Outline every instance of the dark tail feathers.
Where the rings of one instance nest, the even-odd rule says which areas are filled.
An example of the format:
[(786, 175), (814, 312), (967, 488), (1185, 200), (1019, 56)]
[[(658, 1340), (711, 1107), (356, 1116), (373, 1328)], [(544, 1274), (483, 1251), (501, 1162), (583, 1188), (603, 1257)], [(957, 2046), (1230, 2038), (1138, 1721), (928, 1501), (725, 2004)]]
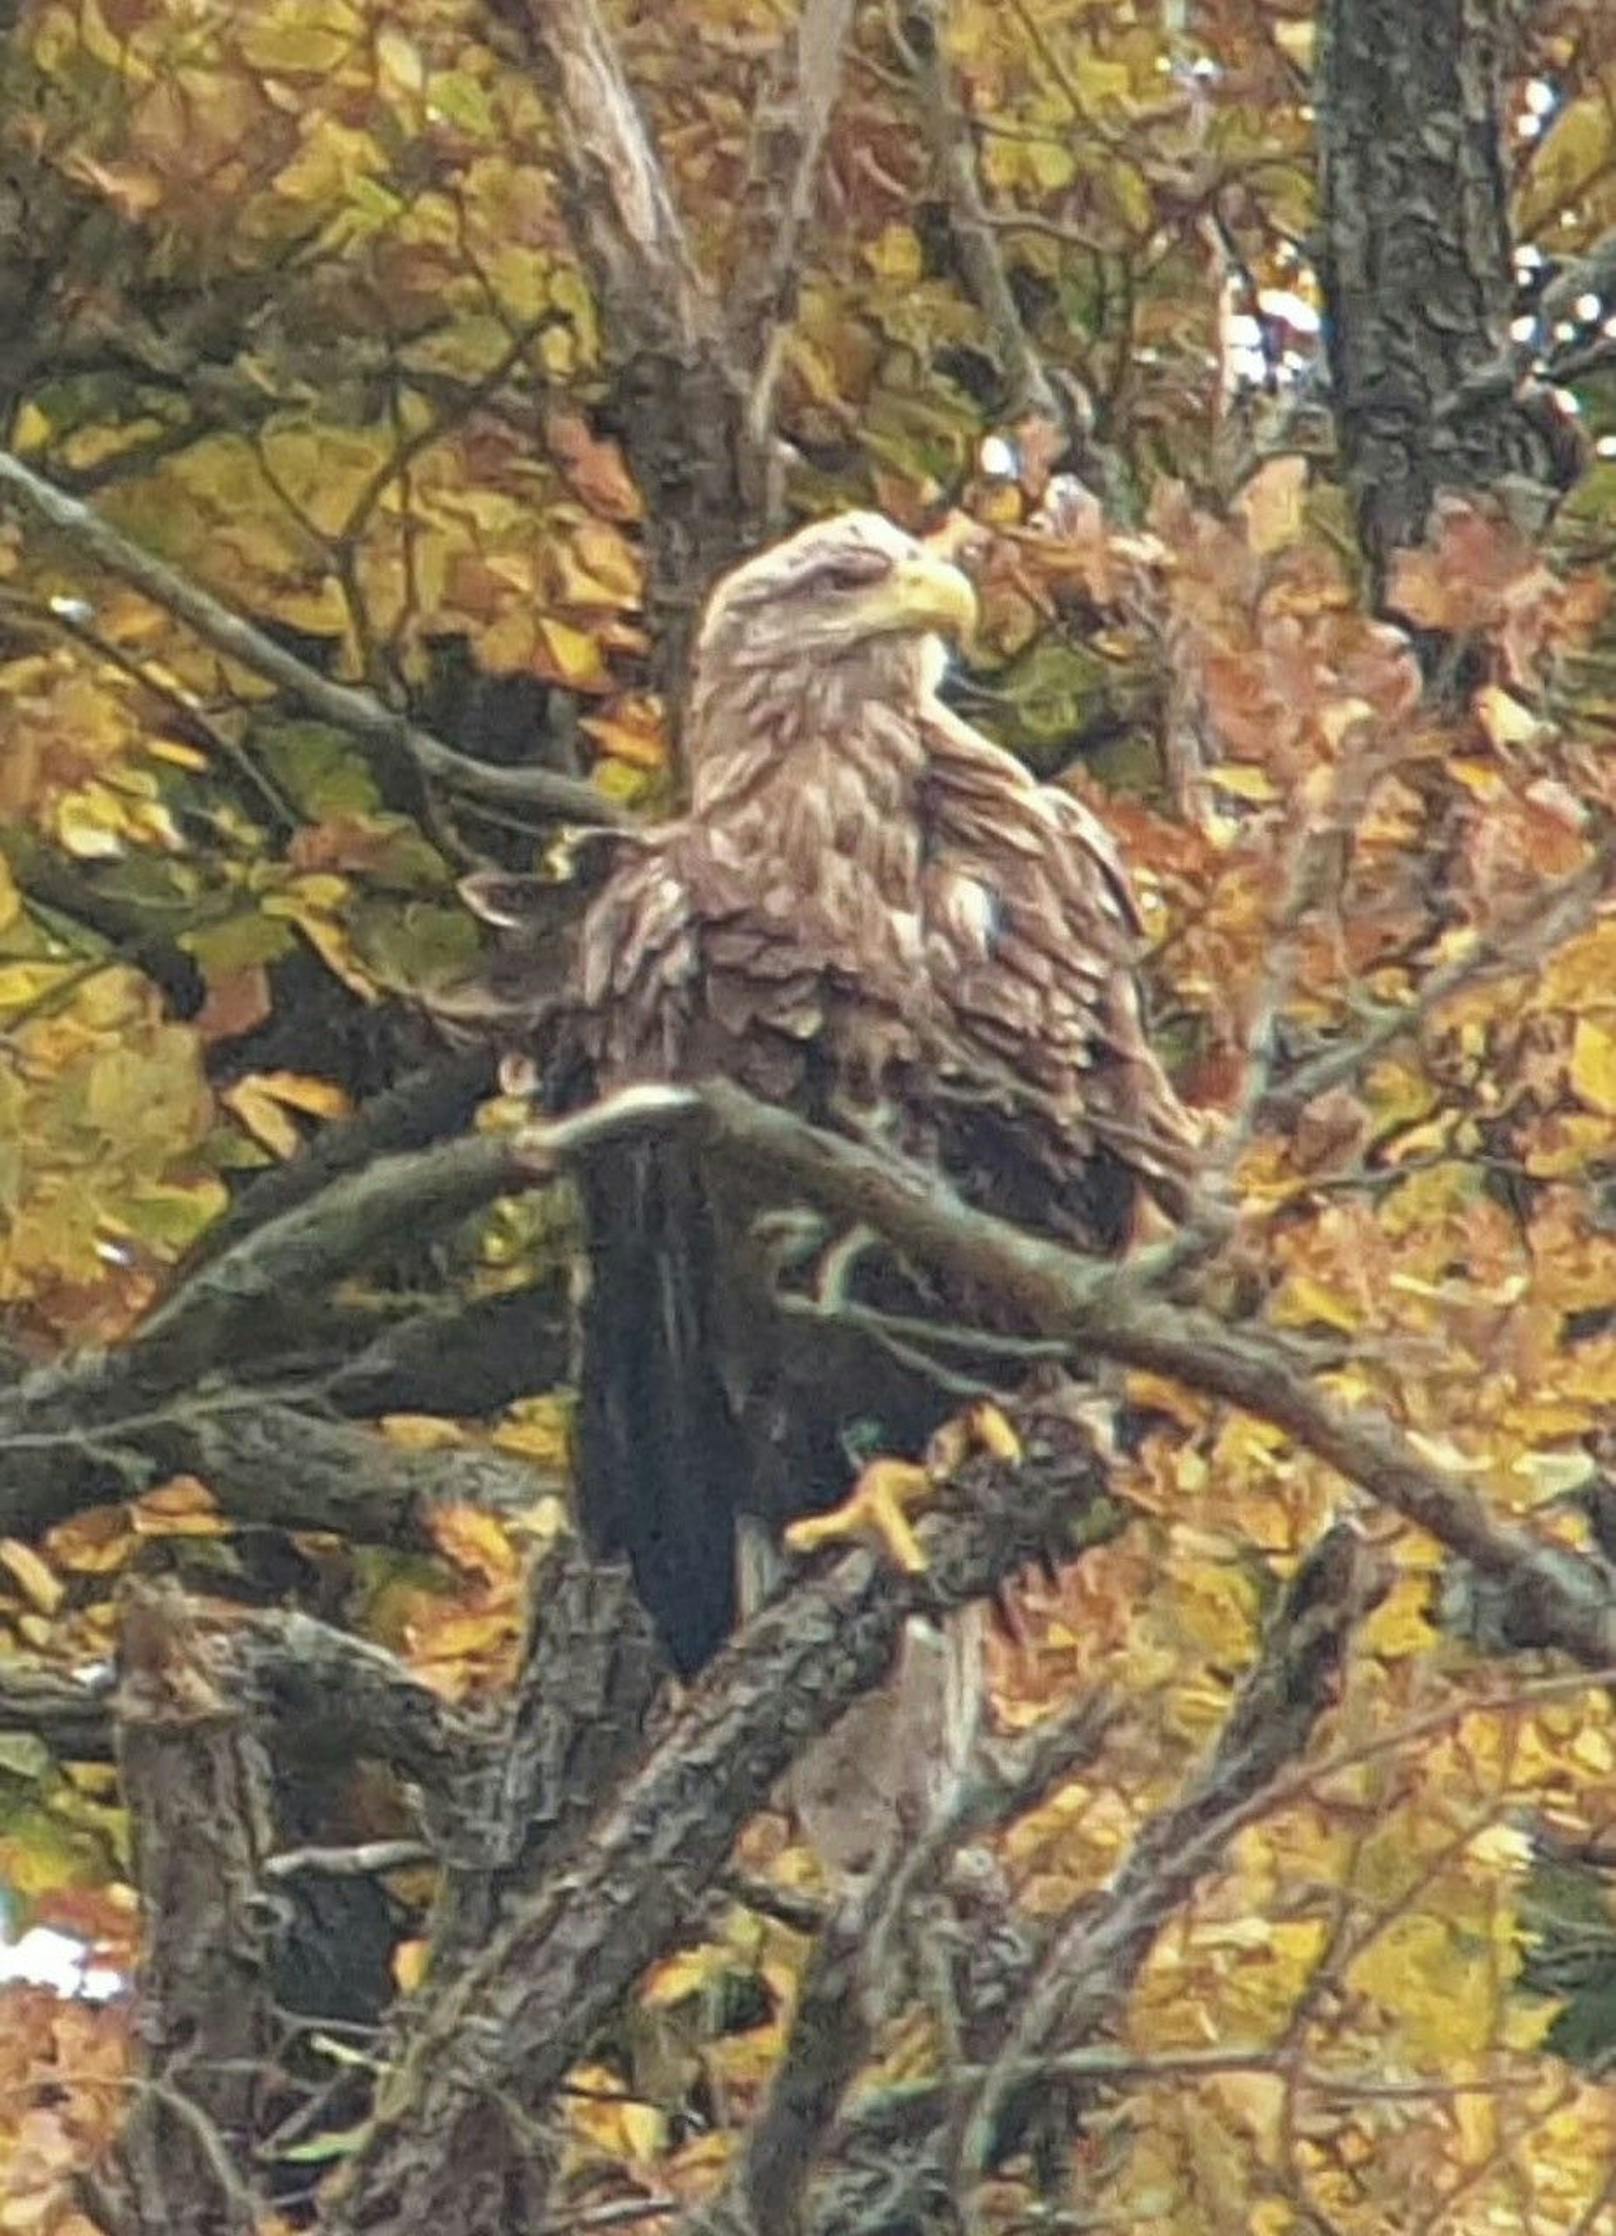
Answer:
[(698, 1159), (689, 1145), (675, 1140), (643, 1140), (610, 1147), (591, 1160), (582, 1184), (592, 1278), (583, 1313), (577, 1460), (580, 1520), (592, 1544), (603, 1553), (624, 1553), (672, 1661), (683, 1675), (699, 1670), (729, 1635), (736, 1620), (735, 1517), (745, 1484), (745, 1448), (720, 1377), (715, 1349), (717, 1283), (723, 1278), (715, 1226)]

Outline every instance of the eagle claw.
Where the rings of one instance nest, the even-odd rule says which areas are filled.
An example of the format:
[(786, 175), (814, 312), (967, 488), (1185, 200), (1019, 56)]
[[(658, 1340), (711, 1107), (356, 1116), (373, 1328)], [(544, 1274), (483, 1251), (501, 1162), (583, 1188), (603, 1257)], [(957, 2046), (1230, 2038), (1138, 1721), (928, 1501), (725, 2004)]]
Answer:
[(797, 1553), (807, 1553), (873, 1534), (900, 1570), (913, 1575), (924, 1571), (928, 1564), (907, 1510), (923, 1503), (975, 1451), (982, 1451), (1008, 1465), (1019, 1464), (1023, 1449), (1014, 1428), (999, 1408), (984, 1400), (948, 1423), (932, 1438), (922, 1464), (891, 1457), (878, 1457), (863, 1468), (849, 1497), (835, 1509), (791, 1523), (784, 1534), (787, 1546)]
[(843, 1542), (873, 1533), (901, 1570), (912, 1575), (926, 1569), (926, 1558), (904, 1509), (922, 1502), (935, 1491), (936, 1479), (928, 1467), (892, 1457), (876, 1458), (862, 1470), (850, 1496), (835, 1509), (791, 1523), (784, 1536), (791, 1550), (807, 1554), (828, 1544)]

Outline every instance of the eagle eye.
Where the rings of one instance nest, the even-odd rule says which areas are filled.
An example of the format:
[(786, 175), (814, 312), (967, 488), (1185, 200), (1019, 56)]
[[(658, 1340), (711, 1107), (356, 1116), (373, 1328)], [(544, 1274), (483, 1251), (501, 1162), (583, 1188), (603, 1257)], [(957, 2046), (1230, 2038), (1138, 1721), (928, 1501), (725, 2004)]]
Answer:
[(837, 591), (849, 592), (868, 587), (886, 577), (891, 571), (891, 563), (882, 555), (873, 552), (859, 555), (851, 555), (827, 563), (817, 578), (825, 587)]

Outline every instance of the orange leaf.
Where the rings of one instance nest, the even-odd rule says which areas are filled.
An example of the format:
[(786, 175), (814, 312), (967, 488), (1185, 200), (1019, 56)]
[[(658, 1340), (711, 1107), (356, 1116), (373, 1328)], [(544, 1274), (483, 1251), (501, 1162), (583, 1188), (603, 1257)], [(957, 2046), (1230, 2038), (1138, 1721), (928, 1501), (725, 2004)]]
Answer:
[(432, 1510), (429, 1526), (433, 1540), (456, 1567), (485, 1579), (490, 1585), (513, 1581), (519, 1565), (515, 1551), (501, 1523), (492, 1515), (467, 1505), (445, 1505)]
[(581, 414), (560, 411), (551, 414), (545, 429), (550, 451), (570, 485), (593, 510), (610, 519), (628, 523), (638, 522), (644, 515), (640, 495), (616, 442), (597, 439)]

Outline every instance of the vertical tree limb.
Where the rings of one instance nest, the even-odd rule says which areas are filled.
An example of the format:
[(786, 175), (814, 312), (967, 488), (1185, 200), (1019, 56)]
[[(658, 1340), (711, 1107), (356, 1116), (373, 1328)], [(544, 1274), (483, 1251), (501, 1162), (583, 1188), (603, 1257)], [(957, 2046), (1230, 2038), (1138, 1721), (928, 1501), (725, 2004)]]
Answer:
[(625, 1564), (596, 1561), (569, 1535), (537, 1564), (529, 1583), (527, 1637), (504, 1731), (485, 1751), (482, 1772), (456, 1795), (457, 1824), (442, 1827), (446, 1877), (430, 1931), (432, 1976), (436, 1987), (457, 1976), (505, 1925), (515, 1904), (562, 1864), (604, 1795), (611, 1793), (645, 1747), (647, 1722), (666, 1668)]
[[(788, 325), (795, 303), (803, 241), (812, 215), (824, 145), (841, 80), (843, 52), (852, 30), (855, 0), (804, 0), (780, 61), (775, 82), (759, 107), (752, 160), (741, 200), (742, 255), (730, 289), (729, 334), (734, 360), (750, 374), (746, 432), (755, 456), (766, 463), (772, 456), (775, 404)], [(779, 527), (777, 477), (769, 475), (765, 509), (770, 531)]]
[(763, 1609), (694, 1689), (684, 1710), (640, 1771), (620, 1790), (561, 1873), (515, 1911), (507, 1928), (435, 2001), (381, 2093), (374, 2124), (347, 2165), (329, 2236), (455, 2228), (486, 2233), (508, 2226), (499, 2194), (467, 2198), (473, 2150), (487, 2163), (489, 2111), (531, 2124), (631, 1983), (666, 1947), (725, 1860), (736, 1833), (788, 1765), (888, 1668), (909, 1614), (940, 1614), (988, 1591), (1004, 1575), (1049, 1551), (1051, 1534), (1073, 1549), (1114, 1533), (1120, 1521), (1093, 1449), (1060, 1423), (1064, 1442), (1031, 1436), (1019, 1471), (974, 1462), (922, 1530), (933, 1566), (921, 1577), (902, 1575), (861, 1551)]
[(616, 384), (626, 450), (646, 507), (647, 623), (657, 650), (658, 676), (675, 719), (699, 606), (713, 580), (761, 539), (767, 507), (767, 456), (751, 441), (746, 378), (734, 363), (717, 298), (696, 264), (661, 161), (594, 0), (490, 0), (495, 15), (516, 27), (551, 102), (562, 155), (565, 197), (578, 250), (599, 302)]
[(122, 2137), (120, 2176), (132, 2225), (160, 2236), (251, 2236), (257, 2215), (243, 2175), (258, 2131), (274, 2035), (266, 1909), (259, 1869), (270, 1847), (268, 1763), (221, 1659), (202, 1639), (177, 1588), (137, 1582), (124, 1595), (120, 1682), (115, 1708), (121, 1788), (131, 1811), (136, 1882), (143, 1910), (143, 1950), (137, 1980), (134, 2034), (140, 2067), (150, 2086), (137, 2100)]
[(1540, 514), (1574, 474), (1551, 398), (1494, 372), (1508, 361), (1514, 278), (1501, 114), (1501, 54), (1506, 0), (1327, 0), (1321, 14), (1318, 77), (1322, 279), (1334, 407), (1342, 455), (1378, 597), (1392, 552), (1420, 541), (1438, 489), (1492, 490), (1509, 481), (1538, 493)]

